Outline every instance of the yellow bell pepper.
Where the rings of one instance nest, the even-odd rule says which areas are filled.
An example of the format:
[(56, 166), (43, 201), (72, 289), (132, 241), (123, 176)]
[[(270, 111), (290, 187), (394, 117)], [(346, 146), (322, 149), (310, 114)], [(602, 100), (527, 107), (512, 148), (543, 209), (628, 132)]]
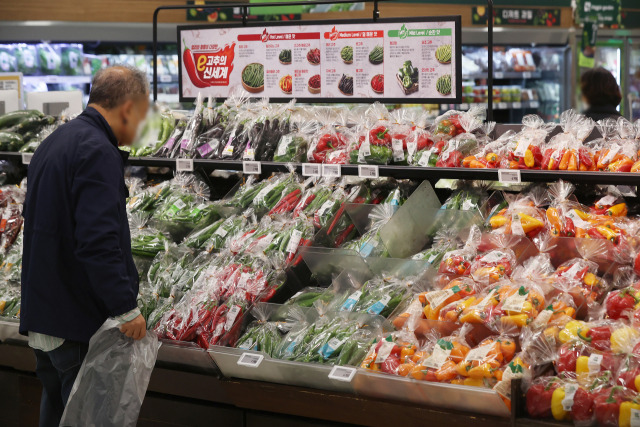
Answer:
[(529, 215), (521, 213), (519, 215), (522, 227), (525, 234), (537, 229), (544, 227), (544, 223), (541, 221)]
[(527, 149), (524, 156), (524, 162), (526, 166), (530, 168), (534, 167), (535, 163), (535, 159), (533, 154), (531, 150), (529, 149)]
[(562, 403), (565, 397), (565, 391), (563, 387), (561, 387), (554, 390), (551, 401), (551, 411), (554, 419), (559, 421), (566, 420), (570, 420), (570, 412), (565, 411)]
[(613, 331), (610, 339), (611, 343), (611, 348), (613, 352), (618, 353), (623, 353), (630, 352), (632, 348), (634, 341), (640, 336), (640, 332), (634, 328), (628, 326), (624, 326), (618, 328)]
[(640, 410), (640, 404), (632, 401), (622, 402), (619, 409), (619, 413), (618, 426), (621, 427), (631, 427), (631, 413), (632, 409), (635, 410)]
[(589, 328), (586, 323), (582, 321), (574, 320), (567, 323), (563, 329), (559, 333), (558, 337), (561, 343), (566, 343), (578, 339), (578, 330), (584, 336), (588, 332)]
[(483, 363), (476, 367), (471, 368), (468, 372), (468, 377), (476, 379), (489, 378), (493, 377), (493, 370), (492, 366), (488, 363)]
[(591, 287), (595, 286), (598, 282), (597, 277), (595, 274), (589, 272), (589, 273), (586, 274), (583, 280), (584, 284), (590, 287)]
[(576, 362), (576, 373), (579, 374), (589, 374), (589, 366), (588, 368), (589, 357), (585, 356), (579, 356)]
[(635, 377), (634, 382), (635, 390), (638, 391), (640, 390), (640, 375), (639, 375)]

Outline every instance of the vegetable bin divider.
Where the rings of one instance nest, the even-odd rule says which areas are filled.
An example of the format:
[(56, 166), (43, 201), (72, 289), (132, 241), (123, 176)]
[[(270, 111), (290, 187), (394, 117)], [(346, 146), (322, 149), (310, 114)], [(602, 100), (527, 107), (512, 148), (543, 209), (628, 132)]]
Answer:
[(181, 369), (215, 375), (217, 377), (221, 376), (220, 370), (208, 355), (206, 351), (193, 342), (187, 342), (171, 340), (161, 340), (162, 344), (158, 352), (157, 362), (161, 365), (165, 365), (168, 367), (175, 367)]
[(0, 343), (4, 343), (12, 341), (24, 342), (25, 344), (28, 340), (28, 338), (19, 334), (19, 319), (3, 318), (0, 322)]

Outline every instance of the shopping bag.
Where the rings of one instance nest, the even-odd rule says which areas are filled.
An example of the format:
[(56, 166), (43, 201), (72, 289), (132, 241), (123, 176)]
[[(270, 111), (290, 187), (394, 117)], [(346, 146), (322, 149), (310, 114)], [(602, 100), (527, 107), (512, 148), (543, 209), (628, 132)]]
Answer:
[(155, 364), (158, 350), (160, 344), (155, 333), (149, 331), (143, 339), (137, 341), (127, 337), (120, 331), (120, 323), (114, 319), (108, 319), (90, 340), (88, 353), (82, 365), (71, 392), (60, 425), (62, 427), (135, 427), (153, 368)]

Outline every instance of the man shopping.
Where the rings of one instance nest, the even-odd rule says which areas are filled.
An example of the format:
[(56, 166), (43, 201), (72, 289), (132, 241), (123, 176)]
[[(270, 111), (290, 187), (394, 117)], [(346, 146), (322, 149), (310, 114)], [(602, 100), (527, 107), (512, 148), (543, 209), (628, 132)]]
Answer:
[(121, 331), (130, 338), (140, 339), (145, 336), (146, 324), (137, 307), (138, 275), (132, 258), (125, 202), (127, 191), (124, 180), (124, 163), (128, 155), (119, 150), (117, 146), (133, 144), (139, 124), (145, 119), (149, 104), (148, 82), (144, 73), (134, 68), (115, 66), (98, 72), (93, 80), (87, 109), (75, 119), (61, 126), (42, 142), (31, 160), (28, 172), (28, 186), (24, 209), (24, 237), (20, 333), (29, 337), (29, 344), (35, 351), (37, 363), (36, 372), (43, 386), (40, 414), (40, 427), (58, 426), (75, 379), (86, 355), (90, 338), (110, 316), (121, 322)]

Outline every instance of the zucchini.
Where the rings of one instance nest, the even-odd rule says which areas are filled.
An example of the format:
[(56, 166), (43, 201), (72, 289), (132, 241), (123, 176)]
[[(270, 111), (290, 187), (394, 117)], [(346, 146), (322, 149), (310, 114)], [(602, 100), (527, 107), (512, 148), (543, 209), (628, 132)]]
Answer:
[(0, 150), (5, 151), (17, 151), (24, 143), (23, 139), (22, 139), (21, 135), (12, 132), (0, 131)]
[(43, 118), (44, 114), (36, 110), (18, 110), (0, 116), (0, 129), (7, 128), (19, 124), (25, 120), (34, 117)]

